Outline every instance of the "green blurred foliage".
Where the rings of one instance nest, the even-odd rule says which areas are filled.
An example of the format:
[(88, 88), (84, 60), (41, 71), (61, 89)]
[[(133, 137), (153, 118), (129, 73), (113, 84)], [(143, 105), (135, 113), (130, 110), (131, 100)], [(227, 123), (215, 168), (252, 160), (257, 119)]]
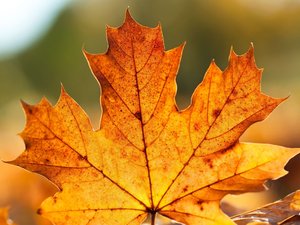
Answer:
[[(15, 96), (21, 96), (24, 78), (30, 87), (42, 94), (57, 99), (61, 81), (69, 92), (82, 104), (95, 104), (98, 98), (98, 87), (90, 72), (81, 51), (83, 47), (92, 52), (104, 52), (107, 47), (105, 36), (105, 25), (118, 26), (122, 24), (125, 9), (129, 6), (134, 18), (141, 23), (150, 26), (156, 26), (159, 20), (162, 25), (165, 38), (166, 50), (176, 46), (185, 41), (187, 41), (178, 78), (179, 94), (184, 95), (190, 95), (193, 91), (196, 84), (200, 82), (210, 62), (214, 58), (222, 69), (226, 68), (228, 55), (231, 45), (239, 53), (244, 53), (252, 41), (256, 47), (256, 57), (260, 64), (267, 68), (266, 82), (277, 82), (277, 80), (296, 79), (300, 66), (297, 62), (300, 55), (300, 31), (299, 27), (300, 17), (300, 5), (289, 4), (277, 10), (268, 9), (262, 10), (254, 6), (250, 7), (238, 0), (218, 1), (214, 0), (210, 1), (191, 0), (187, 1), (177, 0), (128, 1), (120, 0), (110, 1), (106, 0), (98, 1), (90, 0), (86, 1), (74, 1), (60, 16), (48, 34), (28, 50), (17, 56), (0, 62), (1, 74), (1, 92), (0, 103), (5, 103)], [(18, 71), (13, 71), (12, 67), (16, 66)], [(5, 94), (9, 91), (10, 95)]]

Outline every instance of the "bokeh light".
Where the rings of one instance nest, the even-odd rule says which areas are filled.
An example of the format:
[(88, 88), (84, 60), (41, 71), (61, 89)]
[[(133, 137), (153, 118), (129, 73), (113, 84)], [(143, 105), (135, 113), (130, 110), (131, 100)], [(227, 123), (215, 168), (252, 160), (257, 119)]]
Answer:
[(44, 35), (53, 23), (55, 19), (59, 14), (60, 11), (65, 7), (69, 0), (25, 0), (27, 1), (19, 0), (4, 0), (0, 2), (0, 33), (1, 31), (0, 40), (0, 57), (7, 57), (13, 54), (16, 54), (27, 47), (31, 44), (38, 40), (42, 35)]

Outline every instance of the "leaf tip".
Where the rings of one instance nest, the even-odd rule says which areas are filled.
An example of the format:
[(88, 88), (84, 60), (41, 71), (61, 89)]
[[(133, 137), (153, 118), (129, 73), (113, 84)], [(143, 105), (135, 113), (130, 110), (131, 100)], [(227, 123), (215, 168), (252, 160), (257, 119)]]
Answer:
[(177, 47), (177, 48), (181, 53), (181, 55), (184, 48), (185, 48), (186, 42), (185, 40), (184, 42)]
[[(300, 148), (295, 148), (294, 151), (294, 155), (292, 156), (295, 156), (299, 154), (300, 152)], [(300, 195), (300, 191), (299, 189), (299, 193)]]
[(91, 53), (87, 52), (87, 50), (85, 48), (84, 43), (82, 47), (82, 52), (85, 57), (87, 58), (90, 54)]
[(128, 6), (125, 13), (125, 22), (124, 20), (125, 23), (130, 22), (135, 22), (135, 21), (132, 16), (129, 9), (129, 6)]
[(58, 101), (59, 102), (63, 99), (70, 98), (69, 94), (67, 92), (64, 87), (62, 83), (61, 84), (61, 89), (60, 94), (61, 92), (60, 97)]
[(28, 102), (27, 104), (23, 99), (20, 99), (20, 102), (23, 108), (25, 108), (29, 106)]
[(216, 64), (215, 59), (213, 58), (210, 63), (209, 68), (209, 69), (213, 68), (218, 67)]
[(83, 43), (81, 49), (84, 56), (87, 54), (89, 53), (87, 52), (85, 47), (85, 43)]
[(223, 72), (221, 70), (216, 63), (215, 59), (213, 58), (210, 63), (209, 67), (207, 71), (210, 71), (214, 70), (215, 71), (216, 70), (218, 72)]
[(89, 53), (84, 47), (83, 45), (82, 52), (88, 63), (90, 65), (92, 58), (93, 54)]
[(21, 99), (20, 101), (23, 109), (26, 115), (27, 116), (33, 113), (33, 108), (34, 106), (27, 103)]
[(233, 46), (231, 44), (229, 56), (229, 61), (232, 59), (237, 57), (237, 55), (234, 50)]
[(289, 94), (288, 96), (281, 98), (274, 98), (274, 102), (275, 100), (277, 105), (276, 107), (285, 101), (291, 96)]
[[(125, 18), (123, 24), (122, 23), (121, 27), (125, 27), (124, 26), (128, 28), (129, 27), (146, 27), (142, 25), (134, 19), (128, 7), (127, 9), (126, 9)], [(108, 26), (107, 25), (108, 32), (111, 29), (116, 29), (116, 28)], [(109, 34), (107, 31), (107, 35), (109, 36)]]
[(250, 42), (250, 45), (246, 54), (251, 58), (254, 58), (254, 47), (253, 42)]
[(60, 83), (61, 89), (61, 94), (66, 94), (65, 88), (64, 87), (62, 83)]

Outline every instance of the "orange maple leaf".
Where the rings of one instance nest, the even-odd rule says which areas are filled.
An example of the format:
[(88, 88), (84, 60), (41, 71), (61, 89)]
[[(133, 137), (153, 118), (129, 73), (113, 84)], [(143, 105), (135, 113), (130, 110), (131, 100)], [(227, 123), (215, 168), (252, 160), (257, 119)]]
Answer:
[(151, 28), (142, 26), (135, 22), (127, 12), (124, 24), (118, 28), (107, 27), (109, 50), (104, 54), (85, 54), (91, 68), (102, 88), (101, 104), (103, 109), (100, 130), (94, 131), (86, 114), (76, 102), (62, 89), (61, 97), (54, 107), (45, 99), (35, 106), (23, 104), (27, 117), (27, 124), (21, 135), (26, 143), (26, 151), (12, 163), (43, 175), (59, 187), (60, 191), (43, 202), (39, 213), (47, 217), (56, 225), (88, 225), (95, 224), (118, 225), (140, 225), (149, 214), (151, 218), (151, 224), (155, 225), (155, 215), (160, 214), (188, 225), (200, 225), (235, 224), (220, 210), (219, 202), (226, 194), (263, 190), (266, 179), (275, 179), (287, 173), (283, 168), (287, 161), (299, 152), (299, 150), (264, 144), (239, 143), (238, 138), (253, 123), (264, 119), (283, 99), (275, 99), (261, 93), (260, 86), (261, 70), (256, 68), (252, 45), (246, 54), (239, 56), (231, 51), (228, 66), (223, 73), (213, 61), (207, 71), (203, 81), (194, 92), (191, 105), (183, 111), (179, 111), (175, 103), (176, 87), (175, 79), (184, 45), (165, 52), (161, 27)]

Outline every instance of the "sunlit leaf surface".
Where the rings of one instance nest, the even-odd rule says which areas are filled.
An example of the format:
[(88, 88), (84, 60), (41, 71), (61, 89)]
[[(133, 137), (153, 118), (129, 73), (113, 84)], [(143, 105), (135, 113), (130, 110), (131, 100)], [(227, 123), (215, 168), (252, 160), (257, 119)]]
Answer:
[(103, 54), (92, 54), (84, 52), (93, 73), (102, 86), (101, 104), (103, 111), (99, 130), (94, 130), (87, 116), (81, 107), (62, 89), (59, 101), (54, 107), (45, 99), (35, 106), (23, 103), (27, 118), (27, 124), (21, 135), (26, 145), (26, 151), (12, 163), (43, 175), (59, 187), (60, 191), (56, 195), (45, 200), (38, 212), (48, 218), (56, 225), (90, 225), (94, 224), (117, 225), (139, 225), (149, 216), (149, 223), (153, 225), (158, 214), (188, 225), (229, 225), (235, 223), (220, 210), (219, 202), (227, 194), (263, 190), (265, 180), (277, 178), (287, 173), (283, 168), (290, 158), (299, 153), (299, 149), (292, 149), (266, 144), (239, 143), (239, 138), (250, 125), (267, 117), (284, 99), (275, 99), (260, 92), (261, 70), (256, 67), (252, 45), (246, 54), (239, 56), (231, 50), (228, 67), (222, 72), (213, 60), (207, 71), (204, 80), (194, 91), (191, 106), (180, 112), (175, 104), (176, 86), (175, 80), (183, 49), (183, 45), (165, 52), (161, 27), (149, 28), (136, 23), (127, 12), (124, 24), (118, 28), (107, 27), (108, 51)]

